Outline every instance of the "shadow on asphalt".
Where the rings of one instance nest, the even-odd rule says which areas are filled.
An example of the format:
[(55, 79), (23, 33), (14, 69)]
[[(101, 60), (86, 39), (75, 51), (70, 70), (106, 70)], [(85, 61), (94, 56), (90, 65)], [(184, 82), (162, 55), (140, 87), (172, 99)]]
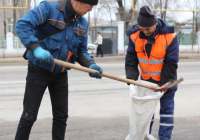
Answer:
[[(65, 140), (124, 140), (127, 135), (129, 132), (129, 118), (127, 117), (105, 118), (87, 118), (73, 117), (69, 117), (68, 122), (68, 124), (66, 132)], [(175, 127), (173, 132), (173, 136), (172, 140), (199, 140), (200, 138), (200, 116), (196, 117), (184, 118), (175, 118)], [(30, 136), (30, 140), (50, 140), (51, 138), (51, 119), (50, 118), (46, 119), (38, 120), (34, 125)], [(2, 122), (4, 123), (0, 123), (0, 140), (13, 140), (16, 132), (17, 124), (19, 122)], [(157, 137), (158, 127), (158, 119), (155, 119), (155, 123), (153, 127), (153, 135)]]

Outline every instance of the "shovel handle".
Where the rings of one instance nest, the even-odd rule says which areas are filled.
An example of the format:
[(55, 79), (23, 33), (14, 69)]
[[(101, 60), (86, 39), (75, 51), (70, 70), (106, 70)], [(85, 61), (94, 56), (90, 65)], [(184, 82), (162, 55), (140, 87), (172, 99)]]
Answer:
[[(154, 86), (143, 83), (136, 81), (128, 79), (121, 77), (120, 77), (106, 73), (103, 72), (101, 75), (104, 77), (108, 77), (107, 78), (119, 81), (126, 83), (135, 85), (150, 89), (155, 90), (159, 88), (159, 87)], [(96, 70), (92, 69), (81, 66), (76, 65), (71, 63), (62, 61), (57, 59), (54, 59), (55, 64), (65, 67), (74, 69), (85, 72), (90, 73), (99, 72)]]

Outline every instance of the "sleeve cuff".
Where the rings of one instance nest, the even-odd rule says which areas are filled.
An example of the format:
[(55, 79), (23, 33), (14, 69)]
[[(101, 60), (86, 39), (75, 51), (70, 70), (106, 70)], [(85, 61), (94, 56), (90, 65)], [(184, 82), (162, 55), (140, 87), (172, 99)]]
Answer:
[(32, 53), (37, 47), (41, 46), (37, 43), (39, 42), (35, 42), (31, 44), (28, 48), (28, 51), (29, 49)]

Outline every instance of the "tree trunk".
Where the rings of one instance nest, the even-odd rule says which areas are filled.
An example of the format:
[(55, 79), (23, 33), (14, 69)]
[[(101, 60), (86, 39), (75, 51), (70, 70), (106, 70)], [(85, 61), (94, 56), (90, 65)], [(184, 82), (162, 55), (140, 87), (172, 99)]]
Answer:
[[(6, 36), (6, 13), (4, 8), (3, 11), (3, 18), (4, 32), (4, 36)], [(5, 7), (5, 1), (3, 0), (3, 7)]]
[[(168, 0), (165, 0), (165, 9), (167, 9), (168, 5)], [(163, 20), (166, 21), (166, 11), (164, 11), (164, 13)]]
[(28, 10), (27, 8), (28, 12), (31, 8), (30, 7), (31, 0), (28, 0)]
[(113, 28), (112, 21), (111, 10), (110, 6), (108, 6), (110, 15), (111, 23), (112, 36), (113, 39)]
[[(16, 15), (16, 9), (13, 9), (13, 34), (16, 35), (15, 28), (15, 24), (17, 19), (16, 18), (17, 13)], [(18, 4), (18, 0), (14, 0), (13, 3), (14, 3), (14, 7), (16, 7)]]
[(124, 21), (125, 17), (124, 19), (124, 7), (122, 1), (123, 0), (116, 0), (118, 4), (119, 7), (118, 10), (120, 16), (120, 20), (123, 21)]
[[(163, 11), (160, 11), (160, 16), (162, 20), (163, 18)], [(162, 0), (160, 0), (160, 9), (162, 9)]]
[[(118, 10), (120, 16), (120, 20), (125, 22), (125, 30), (126, 30), (129, 24), (129, 23), (133, 17), (134, 15), (134, 10), (133, 12), (132, 7), (129, 12), (126, 12), (125, 7), (123, 4), (122, 0), (116, 0), (117, 3), (119, 7)], [(137, 1), (138, 0), (134, 0), (134, 5), (136, 5)], [(125, 11), (125, 15), (124, 13)]]

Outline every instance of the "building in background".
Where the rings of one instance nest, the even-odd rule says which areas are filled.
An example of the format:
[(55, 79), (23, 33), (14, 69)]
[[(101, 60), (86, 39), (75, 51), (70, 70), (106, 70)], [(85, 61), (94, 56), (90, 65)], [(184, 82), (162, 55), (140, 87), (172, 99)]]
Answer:
[[(1, 0), (0, 3), (0, 7), (9, 7), (11, 8), (9, 9), (0, 9), (0, 37), (5, 37), (8, 32), (10, 32), (14, 34), (15, 34), (14, 29), (14, 21), (16, 21), (21, 17), (28, 11), (29, 11), (30, 8), (28, 7), (25, 9), (13, 9), (10, 7), (14, 7), (14, 4), (15, 0)], [(26, 2), (25, 2), (26, 0), (18, 0), (17, 8), (18, 7), (25, 7)], [(28, 1), (30, 0), (27, 0)]]

